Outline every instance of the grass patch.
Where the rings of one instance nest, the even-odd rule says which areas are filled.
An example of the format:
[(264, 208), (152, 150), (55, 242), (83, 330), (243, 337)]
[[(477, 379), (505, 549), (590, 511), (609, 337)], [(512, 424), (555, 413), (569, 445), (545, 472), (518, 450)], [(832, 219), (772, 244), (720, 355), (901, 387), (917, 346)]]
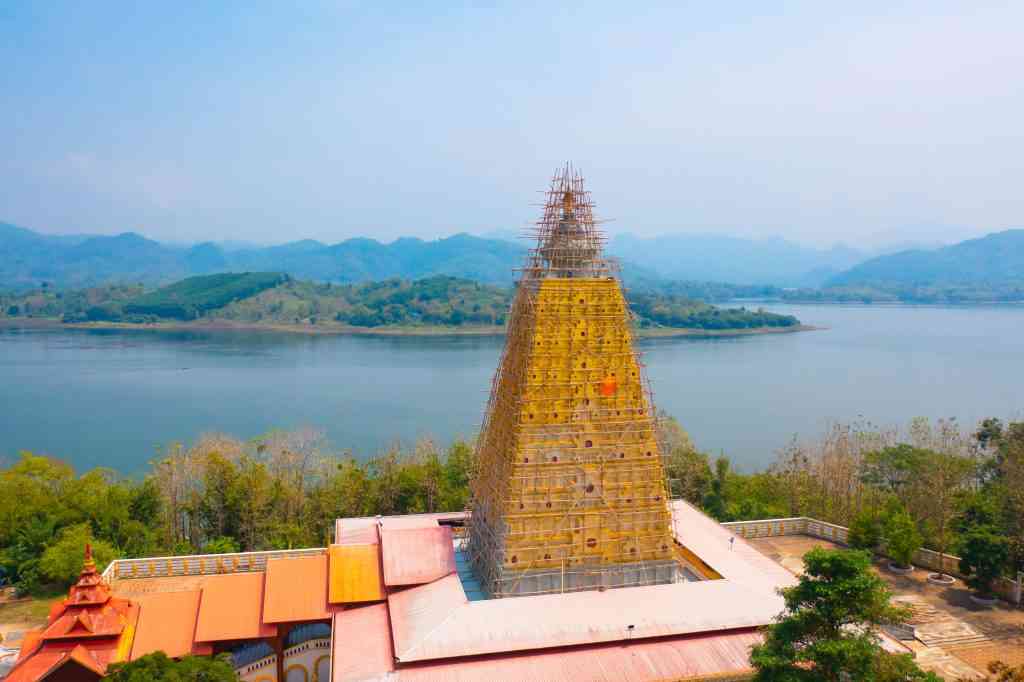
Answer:
[(13, 623), (44, 624), (48, 616), (51, 604), (56, 600), (66, 596), (66, 592), (62, 590), (32, 596), (17, 601), (0, 602), (0, 623)]

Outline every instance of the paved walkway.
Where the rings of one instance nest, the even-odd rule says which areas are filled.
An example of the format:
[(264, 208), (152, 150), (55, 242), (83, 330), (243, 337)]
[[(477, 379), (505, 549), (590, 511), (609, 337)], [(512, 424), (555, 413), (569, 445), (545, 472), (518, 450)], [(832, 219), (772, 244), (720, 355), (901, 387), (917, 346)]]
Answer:
[[(990, 661), (1000, 660), (1009, 665), (1024, 665), (1024, 611), (1003, 602), (992, 608), (979, 607), (969, 599), (970, 592), (960, 581), (949, 587), (937, 586), (927, 582), (928, 569), (918, 569), (906, 576), (897, 575), (885, 569), (885, 560), (875, 559), (875, 569), (888, 584), (896, 600), (910, 608), (917, 641), (910, 643), (921, 667), (934, 671), (948, 680), (972, 676), (979, 677)], [(837, 547), (834, 543), (806, 536), (782, 536), (748, 540), (758, 549), (795, 573), (802, 572), (802, 555), (814, 546)]]

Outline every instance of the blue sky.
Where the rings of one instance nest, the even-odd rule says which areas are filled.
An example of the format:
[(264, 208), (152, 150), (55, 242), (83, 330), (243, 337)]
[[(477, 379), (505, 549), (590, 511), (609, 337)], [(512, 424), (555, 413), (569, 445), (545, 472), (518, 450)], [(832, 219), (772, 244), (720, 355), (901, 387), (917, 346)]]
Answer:
[(538, 194), (557, 165), (571, 159), (584, 170), (609, 231), (651, 235), (680, 232), (782, 237), (811, 244), (947, 241), (1024, 224), (1024, 39), (1024, 2), (934, 2), (633, 3), (465, 5), (442, 3), (112, 3), (10, 2), (0, 4), (0, 220), (51, 233), (136, 231), (165, 241), (231, 240), (272, 243), (307, 237), (332, 242), (356, 235), (388, 240), (407, 234), (430, 238), (462, 231), (518, 230), (535, 218)]

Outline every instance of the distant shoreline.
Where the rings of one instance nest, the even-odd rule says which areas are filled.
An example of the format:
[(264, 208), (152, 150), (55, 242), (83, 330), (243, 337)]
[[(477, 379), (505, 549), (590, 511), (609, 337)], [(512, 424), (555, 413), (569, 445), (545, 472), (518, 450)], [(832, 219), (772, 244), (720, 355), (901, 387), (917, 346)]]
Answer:
[[(136, 330), (164, 332), (185, 331), (201, 331), (224, 332), (256, 331), (310, 335), (410, 336), (505, 336), (505, 326), (468, 326), (458, 327), (436, 326), (398, 326), (360, 327), (337, 325), (317, 326), (245, 323), (222, 320), (203, 320), (187, 322), (163, 322), (148, 324), (111, 322), (66, 323), (50, 318), (0, 318), (0, 328), (52, 328), (98, 330)], [(819, 330), (824, 328), (799, 324), (787, 327), (762, 327), (742, 329), (710, 330), (690, 328), (674, 328), (662, 327), (635, 329), (636, 336), (640, 338), (671, 338), (675, 337), (710, 338), (792, 333)]]

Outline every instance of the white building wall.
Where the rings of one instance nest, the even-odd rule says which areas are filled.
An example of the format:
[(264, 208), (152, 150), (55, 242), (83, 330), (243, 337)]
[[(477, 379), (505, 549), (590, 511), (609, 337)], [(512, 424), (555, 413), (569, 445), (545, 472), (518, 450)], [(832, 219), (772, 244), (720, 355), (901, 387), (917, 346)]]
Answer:
[(236, 670), (236, 671), (241, 682), (277, 682), (276, 675), (276, 665), (277, 659), (276, 655), (272, 655)]
[(285, 682), (330, 682), (330, 639), (313, 639), (284, 651)]

